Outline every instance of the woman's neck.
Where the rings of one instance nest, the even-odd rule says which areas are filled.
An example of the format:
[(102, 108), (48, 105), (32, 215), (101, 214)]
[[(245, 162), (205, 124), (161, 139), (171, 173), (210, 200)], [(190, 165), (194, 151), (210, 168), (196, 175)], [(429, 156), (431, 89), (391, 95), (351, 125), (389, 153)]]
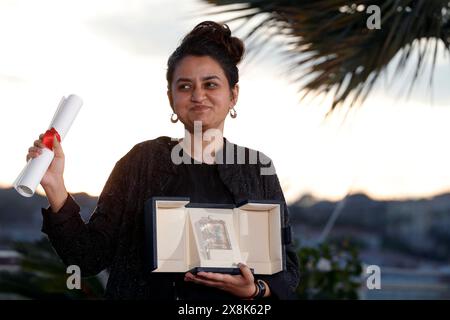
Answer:
[(204, 132), (198, 131), (190, 132), (187, 130), (185, 130), (185, 135), (181, 142), (184, 152), (188, 153), (190, 157), (200, 162), (206, 163), (210, 164), (215, 163), (215, 157), (217, 152), (223, 148), (223, 131), (219, 129), (210, 129)]

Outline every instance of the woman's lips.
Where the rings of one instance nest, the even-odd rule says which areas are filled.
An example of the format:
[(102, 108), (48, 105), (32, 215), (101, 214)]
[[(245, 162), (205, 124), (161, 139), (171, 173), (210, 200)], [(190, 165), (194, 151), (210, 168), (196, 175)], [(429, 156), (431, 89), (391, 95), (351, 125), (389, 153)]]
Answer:
[(211, 108), (212, 107), (201, 105), (195, 105), (197, 106), (193, 106), (191, 109), (192, 111), (199, 112), (205, 111)]

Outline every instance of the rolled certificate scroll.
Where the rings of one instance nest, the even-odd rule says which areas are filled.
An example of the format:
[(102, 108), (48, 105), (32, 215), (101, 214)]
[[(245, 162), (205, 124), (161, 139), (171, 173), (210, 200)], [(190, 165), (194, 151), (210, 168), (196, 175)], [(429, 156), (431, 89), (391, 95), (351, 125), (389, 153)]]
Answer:
[(13, 184), (18, 193), (25, 197), (29, 197), (33, 196), (36, 189), (46, 172), (54, 157), (54, 153), (52, 150), (53, 135), (56, 135), (59, 141), (63, 140), (69, 130), (79, 111), (83, 103), (80, 97), (73, 95), (69, 95), (67, 98), (63, 97), (55, 113), (48, 129), (44, 137), (43, 142), (47, 147), (42, 149), (42, 153), (38, 157), (30, 159)]

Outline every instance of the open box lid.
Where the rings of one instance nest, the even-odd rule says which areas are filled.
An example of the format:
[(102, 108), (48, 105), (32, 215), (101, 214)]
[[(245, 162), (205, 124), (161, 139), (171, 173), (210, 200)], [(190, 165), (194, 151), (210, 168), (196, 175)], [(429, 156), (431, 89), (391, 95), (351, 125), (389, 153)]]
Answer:
[(218, 272), (232, 273), (237, 267), (237, 263), (244, 262), (257, 274), (273, 274), (286, 269), (285, 244), (290, 241), (290, 231), (284, 227), (284, 203), (280, 201), (248, 200), (237, 205), (232, 204), (190, 203), (187, 197), (152, 197), (145, 202), (145, 242), (146, 258), (149, 268), (154, 272), (185, 272), (197, 268), (216, 268)]

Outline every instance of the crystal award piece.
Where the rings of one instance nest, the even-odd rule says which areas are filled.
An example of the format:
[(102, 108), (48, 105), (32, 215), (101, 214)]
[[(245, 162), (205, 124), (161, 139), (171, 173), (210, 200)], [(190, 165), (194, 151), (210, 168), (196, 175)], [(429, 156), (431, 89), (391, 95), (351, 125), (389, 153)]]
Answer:
[(209, 216), (207, 217), (203, 217), (196, 223), (198, 234), (199, 232), (202, 251), (205, 259), (211, 259), (210, 254), (210, 249), (228, 250), (232, 249), (225, 221), (220, 219), (214, 219)]

